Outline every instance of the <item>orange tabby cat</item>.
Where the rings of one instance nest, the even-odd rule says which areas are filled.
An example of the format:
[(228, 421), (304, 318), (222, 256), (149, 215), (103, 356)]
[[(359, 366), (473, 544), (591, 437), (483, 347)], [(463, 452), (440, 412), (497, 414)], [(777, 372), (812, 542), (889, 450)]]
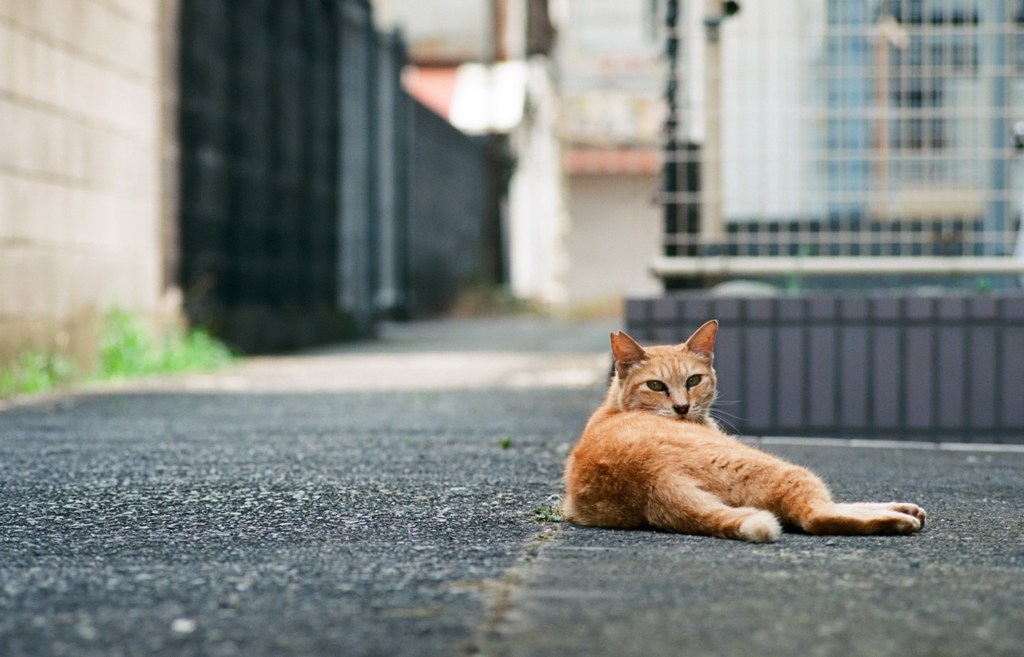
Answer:
[(709, 414), (716, 395), (716, 376), (712, 364), (718, 322), (713, 320), (703, 325), (682, 345), (643, 348), (623, 332), (611, 335), (616, 372), (603, 404), (593, 413), (569, 458), (565, 473), (564, 518), (577, 524), (621, 528), (649, 528), (767, 543), (779, 539), (782, 524), (813, 534), (908, 534), (923, 528), (925, 511), (910, 503), (836, 504), (824, 483), (813, 473), (748, 445), (721, 431)]

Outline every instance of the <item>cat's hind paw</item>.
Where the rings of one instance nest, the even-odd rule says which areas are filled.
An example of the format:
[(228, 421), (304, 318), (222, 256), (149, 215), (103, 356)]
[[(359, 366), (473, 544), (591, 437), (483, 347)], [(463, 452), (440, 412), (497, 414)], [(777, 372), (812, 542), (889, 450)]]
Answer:
[(926, 513), (924, 509), (915, 504), (898, 502), (891, 502), (887, 503), (861, 503), (856, 505), (863, 508), (876, 509), (885, 509), (908, 515), (918, 520), (919, 524), (916, 531), (924, 528), (926, 520)]
[(916, 518), (920, 523), (920, 529), (924, 529), (926, 518), (926, 513), (924, 509), (915, 504), (909, 503), (900, 503), (894, 502), (889, 504), (890, 509)]
[[(849, 503), (832, 505), (828, 510), (818, 514), (802, 525), (811, 534), (871, 535), (910, 534), (919, 531), (923, 525), (923, 520), (913, 513), (895, 510), (892, 503)], [(910, 505), (899, 505), (911, 512)]]
[(757, 511), (741, 522), (738, 531), (739, 537), (744, 540), (757, 543), (764, 543), (777, 541), (781, 537), (782, 529), (777, 517), (767, 511)]

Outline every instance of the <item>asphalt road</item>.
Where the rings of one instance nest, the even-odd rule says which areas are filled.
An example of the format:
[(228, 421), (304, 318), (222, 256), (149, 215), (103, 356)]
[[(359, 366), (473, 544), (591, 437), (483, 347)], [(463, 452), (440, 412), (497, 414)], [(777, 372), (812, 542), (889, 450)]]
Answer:
[(765, 448), (816, 469), (844, 500), (914, 500), (929, 510), (929, 527), (913, 537), (826, 538), (787, 534), (775, 545), (752, 545), (706, 538), (581, 528), (535, 520), (535, 510), (553, 504), (565, 455), (600, 395), (607, 324), (567, 326), (535, 320), (428, 325), (394, 328), (381, 343), (328, 350), (302, 358), (264, 360), (221, 374), (62, 395), (0, 411), (0, 655), (438, 655), (1024, 655), (1024, 453), (771, 443)]
[(763, 545), (645, 532), (562, 527), (530, 563), (509, 603), (509, 612), (493, 633), (494, 654), (523, 656), (566, 655), (876, 656), (987, 656), (1024, 654), (1024, 453), (993, 453), (835, 446), (767, 445), (769, 450), (813, 468), (831, 482), (837, 497), (847, 500), (913, 500), (926, 508), (930, 517), (924, 532), (908, 537), (817, 537), (786, 533), (778, 543)]

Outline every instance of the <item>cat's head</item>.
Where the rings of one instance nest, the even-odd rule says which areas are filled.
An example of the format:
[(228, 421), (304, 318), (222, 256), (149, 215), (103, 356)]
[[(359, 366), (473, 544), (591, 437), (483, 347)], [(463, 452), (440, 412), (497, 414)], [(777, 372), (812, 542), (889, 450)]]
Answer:
[(615, 362), (615, 382), (619, 408), (623, 410), (645, 410), (669, 418), (703, 423), (710, 421), (710, 410), (717, 393), (716, 376), (713, 367), (713, 350), (718, 328), (717, 320), (711, 320), (700, 327), (684, 343), (673, 346), (655, 346), (644, 348), (623, 332), (613, 333), (610, 338)]

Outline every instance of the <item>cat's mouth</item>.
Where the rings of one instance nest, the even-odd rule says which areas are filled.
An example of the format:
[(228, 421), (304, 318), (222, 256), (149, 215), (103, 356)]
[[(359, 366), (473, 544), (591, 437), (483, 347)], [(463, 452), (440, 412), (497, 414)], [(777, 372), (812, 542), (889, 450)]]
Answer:
[(684, 422), (695, 422), (699, 423), (703, 421), (703, 414), (697, 410), (691, 409), (686, 412), (681, 414), (673, 410), (663, 410), (665, 409), (656, 411), (657, 415), (671, 419), (678, 420)]

